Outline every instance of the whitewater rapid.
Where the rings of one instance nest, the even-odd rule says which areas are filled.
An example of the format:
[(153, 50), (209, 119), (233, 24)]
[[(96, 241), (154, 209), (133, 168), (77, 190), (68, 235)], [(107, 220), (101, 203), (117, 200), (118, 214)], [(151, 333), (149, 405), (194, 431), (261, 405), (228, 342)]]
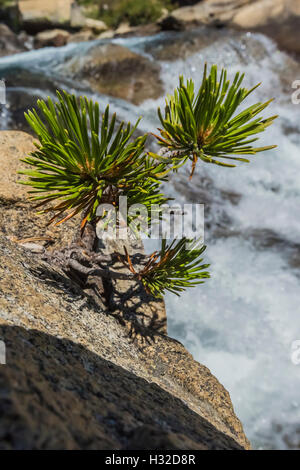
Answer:
[[(212, 40), (187, 57), (160, 61), (162, 78), (166, 92), (172, 92), (181, 74), (200, 83), (205, 61), (227, 67), (231, 77), (238, 69), (246, 73), (245, 84), (250, 87), (261, 81), (262, 85), (249, 99), (248, 103), (275, 98), (266, 114), (280, 116), (261, 138), (261, 145), (277, 144), (278, 148), (252, 158), (251, 164), (242, 164), (233, 170), (200, 163), (192, 181), (188, 181), (189, 168), (184, 168), (165, 185), (165, 191), (179, 202), (205, 202), (207, 259), (211, 264), (211, 278), (206, 284), (187, 292), (179, 299), (170, 295), (166, 296), (169, 334), (182, 342), (198, 361), (206, 365), (230, 393), (236, 414), (241, 419), (247, 436), (255, 448), (281, 449), (300, 445), (300, 367), (291, 362), (291, 343), (300, 339), (300, 294), (299, 289), (300, 267), (300, 136), (299, 132), (300, 106), (291, 104), (292, 81), (300, 78), (300, 67), (284, 53), (279, 51), (273, 42), (263, 36), (254, 34), (220, 34)], [(0, 60), (0, 76), (6, 76), (9, 87), (9, 73), (31, 66), (58, 81), (65, 58), (77, 54), (84, 54), (92, 45), (88, 43), (69, 46), (65, 48), (34, 51)], [(156, 108), (163, 105), (163, 97), (158, 100), (148, 100), (138, 107), (114, 98), (89, 94), (105, 106), (108, 102), (122, 117), (133, 120), (141, 115), (145, 116), (140, 127), (144, 131), (154, 130), (158, 124)], [(166, 34), (153, 38), (134, 38), (113, 40), (154, 60), (154, 52), (171, 44)], [(80, 84), (67, 82), (62, 79), (65, 88), (80, 93)], [(25, 92), (43, 95), (54, 93), (46, 89), (32, 90), (27, 84)], [(9, 107), (1, 121), (2, 128), (9, 127)], [(192, 37), (205, 34), (201, 30)], [(150, 249), (151, 241), (145, 245)]]

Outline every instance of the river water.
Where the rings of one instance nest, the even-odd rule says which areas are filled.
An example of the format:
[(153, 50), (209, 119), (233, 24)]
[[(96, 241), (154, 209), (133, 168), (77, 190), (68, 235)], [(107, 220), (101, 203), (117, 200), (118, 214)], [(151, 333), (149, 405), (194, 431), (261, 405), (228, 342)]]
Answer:
[[(246, 33), (211, 32), (202, 28), (191, 33), (163, 34), (154, 37), (119, 39), (113, 41), (159, 62), (165, 91), (172, 92), (181, 74), (200, 83), (205, 61), (227, 67), (231, 77), (238, 69), (246, 73), (245, 84), (250, 87), (259, 82), (263, 83), (248, 101), (252, 102), (275, 98), (267, 114), (280, 114), (279, 120), (261, 137), (261, 145), (278, 144), (278, 149), (254, 157), (250, 165), (242, 164), (233, 170), (200, 163), (191, 183), (187, 179), (189, 168), (183, 169), (166, 184), (165, 191), (179, 202), (205, 203), (207, 258), (211, 265), (212, 278), (203, 285), (186, 292), (179, 300), (174, 296), (166, 296), (169, 334), (182, 342), (198, 361), (208, 366), (230, 393), (234, 407), (254, 448), (263, 449), (300, 448), (300, 368), (291, 361), (291, 343), (300, 339), (300, 294), (299, 290), (300, 268), (300, 137), (299, 133), (300, 107), (291, 103), (292, 82), (300, 77), (300, 65), (278, 49), (275, 44), (262, 35)], [(123, 118), (132, 120), (141, 115), (145, 116), (139, 127), (144, 131), (155, 130), (158, 124), (156, 110), (158, 105), (163, 105), (164, 99), (148, 100), (138, 106), (107, 96), (95, 95), (82, 84), (66, 79), (63, 73), (65, 60), (82, 56), (96, 43), (92, 42), (28, 52), (0, 59), (0, 76), (7, 79), (8, 106), (1, 111), (0, 129), (22, 127), (22, 111), (38, 97), (52, 96), (57, 86), (79, 94), (83, 89), (86, 94), (99, 100), (103, 107), (108, 103)]]

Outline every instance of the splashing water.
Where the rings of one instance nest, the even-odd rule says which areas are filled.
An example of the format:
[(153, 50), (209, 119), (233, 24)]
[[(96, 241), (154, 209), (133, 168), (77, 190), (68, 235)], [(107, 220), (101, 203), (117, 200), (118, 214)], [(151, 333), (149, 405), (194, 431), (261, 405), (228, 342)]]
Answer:
[[(165, 192), (182, 202), (206, 203), (206, 230), (207, 256), (211, 265), (212, 278), (204, 285), (184, 293), (180, 299), (170, 295), (166, 296), (169, 330), (169, 334), (184, 343), (198, 361), (208, 366), (230, 393), (235, 409), (254, 448), (300, 448), (300, 405), (299, 401), (300, 367), (291, 362), (291, 343), (300, 338), (300, 303), (299, 288), (300, 266), (300, 138), (298, 130), (300, 119), (300, 106), (291, 104), (292, 81), (300, 78), (300, 66), (292, 59), (278, 50), (272, 42), (261, 35), (219, 32), (210, 37), (206, 29), (175, 36), (161, 35), (151, 38), (118, 39), (114, 41), (146, 56), (152, 60), (160, 60), (162, 78), (166, 92), (171, 92), (178, 83), (178, 76), (192, 77), (199, 86), (205, 61), (227, 67), (231, 77), (239, 70), (246, 73), (245, 85), (250, 87), (262, 80), (262, 85), (248, 100), (249, 104), (274, 97), (275, 101), (267, 113), (281, 116), (261, 138), (261, 145), (278, 144), (278, 149), (254, 157), (250, 165), (242, 164), (235, 169), (227, 169), (200, 163), (191, 183), (188, 182), (189, 168), (184, 168), (165, 185)], [(83, 54), (96, 43), (86, 43), (60, 48), (35, 51), (0, 60), (0, 76), (32, 66), (58, 81), (66, 56)], [(101, 96), (101, 102), (110, 104), (121, 116), (133, 120), (140, 115), (144, 116), (141, 127), (145, 131), (154, 130), (158, 124), (156, 106), (163, 106), (164, 100), (148, 100), (138, 107), (117, 99)], [(172, 42), (176, 39), (181, 46), (187, 39), (192, 42), (192, 53), (183, 54), (184, 58), (175, 56)], [(69, 89), (81, 93), (79, 84), (62, 82)], [(9, 127), (9, 108), (2, 122), (2, 128)], [(165, 58), (158, 59), (162, 50)]]

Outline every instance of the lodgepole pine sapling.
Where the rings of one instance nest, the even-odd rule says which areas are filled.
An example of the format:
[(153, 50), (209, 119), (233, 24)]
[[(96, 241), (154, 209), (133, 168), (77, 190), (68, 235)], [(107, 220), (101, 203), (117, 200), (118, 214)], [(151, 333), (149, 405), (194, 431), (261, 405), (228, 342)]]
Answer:
[[(48, 222), (60, 224), (80, 213), (82, 214), (81, 236), (88, 225), (96, 234), (96, 223), (103, 217), (96, 214), (98, 205), (108, 203), (118, 209), (120, 196), (127, 197), (128, 207), (134, 204), (143, 204), (147, 209), (149, 222), (153, 206), (160, 208), (169, 200), (161, 190), (162, 183), (167, 180), (169, 171), (176, 171), (190, 159), (192, 163), (191, 178), (198, 160), (223, 166), (234, 167), (235, 163), (227, 163), (222, 160), (249, 162), (243, 155), (252, 155), (275, 147), (255, 147), (251, 145), (257, 138), (274, 120), (276, 116), (265, 119), (259, 116), (272, 100), (255, 104), (239, 112), (238, 108), (256, 87), (250, 90), (240, 87), (244, 76), (237, 73), (232, 83), (227, 78), (227, 70), (222, 70), (219, 77), (216, 65), (208, 72), (205, 66), (202, 84), (197, 92), (191, 79), (185, 83), (182, 77), (173, 95), (167, 97), (164, 115), (158, 109), (158, 115), (161, 123), (160, 134), (155, 136), (162, 150), (157, 154), (145, 151), (147, 135), (134, 138), (139, 121), (134, 126), (117, 123), (116, 115), (110, 116), (109, 107), (100, 115), (99, 103), (83, 98), (78, 98), (65, 92), (57, 93), (58, 102), (54, 103), (49, 97), (47, 102), (41, 100), (37, 102), (38, 110), (33, 109), (24, 115), (39, 139), (36, 150), (22, 161), (34, 168), (20, 172), (29, 178), (21, 183), (32, 186), (30, 197), (37, 202), (40, 210), (54, 214)], [(92, 273), (103, 277), (135, 279), (142, 284), (148, 293), (160, 298), (167, 290), (178, 295), (187, 288), (202, 283), (209, 276), (208, 265), (203, 263), (202, 255), (206, 247), (200, 245), (197, 240), (192, 241), (185, 238), (168, 243), (162, 239), (160, 250), (145, 258), (143, 267), (137, 272), (126, 249), (124, 255), (116, 254), (127, 268), (128, 274), (114, 272), (107, 267), (94, 266), (91, 270), (82, 265), (82, 273)], [(126, 214), (128, 226), (134, 221), (134, 216)], [(80, 258), (70, 260), (73, 266), (80, 264)], [(97, 253), (90, 253), (92, 259), (97, 261)]]

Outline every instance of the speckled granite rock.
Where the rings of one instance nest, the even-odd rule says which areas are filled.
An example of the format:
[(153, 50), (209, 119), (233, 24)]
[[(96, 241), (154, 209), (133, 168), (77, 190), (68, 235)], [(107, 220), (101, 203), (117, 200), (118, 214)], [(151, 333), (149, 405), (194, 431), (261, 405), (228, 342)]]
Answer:
[[(142, 332), (133, 331), (133, 314), (136, 309), (129, 298), (124, 299), (125, 284), (114, 285), (114, 309), (104, 303), (102, 308), (97, 305), (66, 277), (64, 273), (46, 263), (7, 237), (24, 210), (19, 229), (15, 228), (12, 236), (29, 234), (27, 224), (38, 233), (42, 233), (42, 218), (36, 226), (32, 207), (26, 208), (25, 189), (16, 185), (14, 173), (18, 158), (31, 149), (32, 141), (25, 133), (0, 133), (0, 175), (6, 174), (8, 183), (1, 181), (1, 213), (6, 206), (1, 224), (4, 235), (0, 233), (0, 339), (6, 341), (7, 365), (0, 365), (0, 448), (9, 449), (246, 449), (250, 446), (234, 413), (229, 394), (206, 367), (196, 362), (181, 344), (153, 327), (149, 321)], [(164, 305), (146, 302), (138, 307), (162, 318)], [(57, 246), (63, 245), (66, 240), (57, 238)], [(66, 232), (72, 235), (72, 226)]]
[(35, 260), (1, 235), (0, 240), (0, 295), (0, 338), (6, 342), (7, 364), (0, 368), (1, 395), (0, 448), (60, 448), (75, 449), (95, 448), (99, 449), (148, 448), (155, 442), (156, 448), (225, 449), (237, 449), (248, 446), (240, 423), (234, 414), (229, 395), (205, 367), (197, 363), (181, 344), (170, 338), (156, 333), (150, 344), (145, 343), (143, 347), (129, 338), (130, 324), (124, 319), (120, 322), (116, 310), (112, 316), (103, 311), (95, 311), (88, 301), (72, 288), (62, 274)]
[[(13, 54), (24, 51), (25, 50), (24, 46), (13, 31), (6, 25), (0, 22), (0, 57)], [(0, 21), (2, 20), (1, 15), (1, 10), (0, 13)]]
[(34, 204), (29, 202), (27, 194), (29, 188), (16, 182), (22, 179), (22, 176), (17, 174), (18, 170), (24, 169), (25, 165), (19, 161), (34, 150), (33, 137), (21, 131), (1, 131), (0, 136), (0, 229), (7, 237), (16, 242), (24, 239), (33, 238), (38, 243), (44, 245), (49, 245), (49, 249), (54, 249), (60, 246), (66, 246), (69, 242), (75, 227), (76, 220), (67, 222), (64, 230), (54, 226), (47, 227), (46, 224), (49, 219), (49, 215), (38, 215), (34, 208)]

